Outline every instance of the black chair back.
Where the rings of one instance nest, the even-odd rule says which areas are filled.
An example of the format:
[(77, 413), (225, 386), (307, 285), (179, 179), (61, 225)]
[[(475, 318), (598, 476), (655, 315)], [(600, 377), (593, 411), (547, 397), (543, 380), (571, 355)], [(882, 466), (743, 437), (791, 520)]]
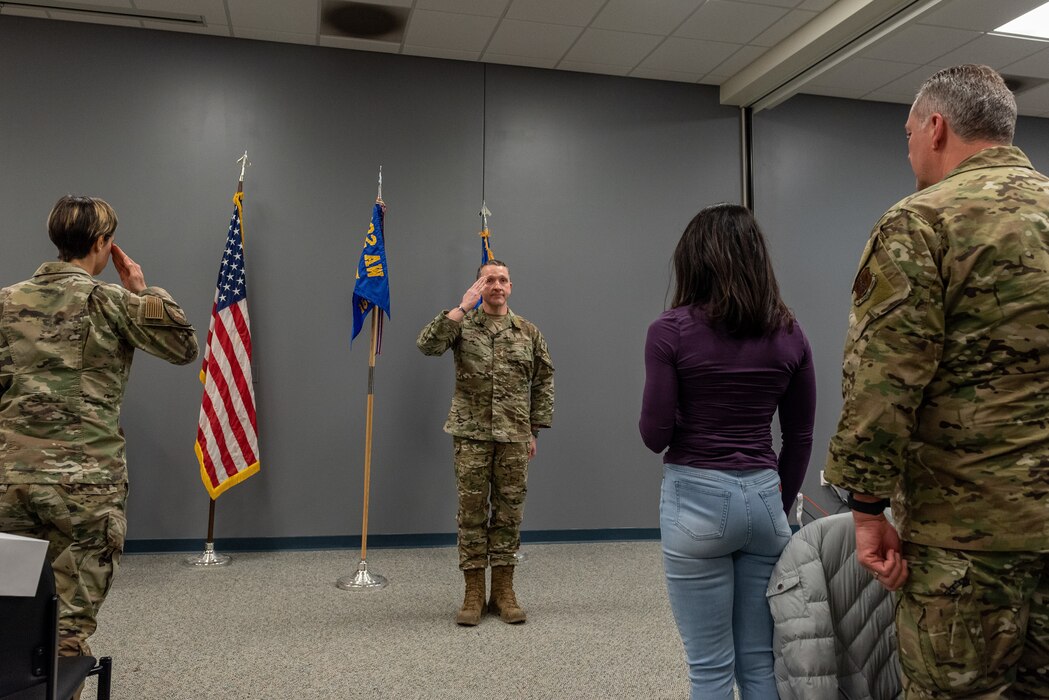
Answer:
[(111, 680), (111, 659), (103, 657), (97, 665), (94, 657), (58, 657), (58, 600), (55, 589), (54, 574), (50, 562), (44, 560), (35, 596), (30, 597), (0, 596), (0, 700), (63, 700), (70, 698), (88, 675), (98, 675), (98, 700), (109, 700)]

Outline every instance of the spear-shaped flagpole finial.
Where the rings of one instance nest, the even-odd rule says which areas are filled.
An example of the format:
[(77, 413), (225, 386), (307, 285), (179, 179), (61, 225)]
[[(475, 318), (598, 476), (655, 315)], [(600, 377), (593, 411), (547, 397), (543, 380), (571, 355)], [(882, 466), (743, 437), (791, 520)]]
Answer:
[(379, 169), (378, 184), (377, 203), (383, 203), (382, 192), (382, 167), (380, 164)]
[(241, 164), (241, 170), (239, 180), (242, 184), (244, 180), (245, 170), (247, 166), (248, 168), (251, 164), (248, 160), (248, 154), (246, 150), (245, 150), (243, 155), (235, 161)]
[(492, 212), (488, 209), (484, 200), (482, 202), (482, 207), (479, 213), (482, 219), (482, 230), (487, 230), (488, 226), (487, 223), (487, 217), (491, 216)]

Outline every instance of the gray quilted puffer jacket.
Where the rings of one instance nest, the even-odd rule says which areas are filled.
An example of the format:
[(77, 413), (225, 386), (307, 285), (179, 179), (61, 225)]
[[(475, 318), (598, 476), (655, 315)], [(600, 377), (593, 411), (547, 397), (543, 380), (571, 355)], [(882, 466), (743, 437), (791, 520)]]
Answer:
[(767, 595), (775, 625), (773, 643), (777, 686), (781, 700), (893, 700), (902, 696), (894, 626), (895, 598), (856, 562), (854, 528), (851, 512), (818, 519), (805, 526), (792, 536), (773, 571), (767, 591)]

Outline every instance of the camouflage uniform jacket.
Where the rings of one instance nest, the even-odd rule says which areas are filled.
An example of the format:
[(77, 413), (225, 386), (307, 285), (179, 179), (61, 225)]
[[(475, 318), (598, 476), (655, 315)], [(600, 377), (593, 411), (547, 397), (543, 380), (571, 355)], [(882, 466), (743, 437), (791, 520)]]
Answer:
[(417, 346), (425, 355), (442, 355), (450, 346), (454, 350), (456, 385), (451, 407), (444, 430), (454, 436), (498, 442), (526, 442), (531, 438), (530, 427), (550, 427), (552, 420), (554, 398), (553, 365), (544, 339), (537, 326), (509, 311), (509, 325), (501, 332), (482, 310), (470, 310), (461, 322), (452, 321), (444, 311), (422, 330), (417, 340)]
[(901, 538), (921, 544), (967, 550), (1049, 550), (1049, 179), (1036, 171), (1019, 148), (991, 147), (969, 157), (938, 183), (908, 197), (890, 209), (875, 226), (855, 278), (843, 369), (843, 409), (837, 433), (831, 440), (827, 474), (829, 481), (857, 492), (891, 498)]
[(186, 364), (197, 357), (197, 338), (180, 307), (165, 290), (152, 286), (137, 295), (119, 286), (98, 281), (81, 268), (70, 263), (52, 262), (40, 266), (32, 279), (0, 290), (0, 483), (115, 484), (126, 482), (125, 441), (119, 426), (119, 414), (135, 347), (176, 364)]

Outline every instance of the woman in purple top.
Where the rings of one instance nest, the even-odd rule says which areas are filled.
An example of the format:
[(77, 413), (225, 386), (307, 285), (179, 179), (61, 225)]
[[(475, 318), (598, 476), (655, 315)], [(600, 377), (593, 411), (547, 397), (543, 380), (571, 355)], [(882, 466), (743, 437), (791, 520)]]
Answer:
[[(786, 515), (802, 484), (811, 448), (815, 400), (815, 381), (810, 347), (800, 327), (780, 297), (764, 239), (751, 213), (741, 205), (719, 204), (701, 210), (688, 225), (674, 253), (675, 292), (671, 308), (649, 326), (645, 352), (646, 374), (640, 429), (645, 444), (657, 454), (665, 450), (660, 512), (661, 536), (669, 599), (686, 651), (693, 700), (732, 700), (735, 679), (745, 700), (775, 700), (777, 694), (773, 670), (772, 620), (765, 594), (771, 571), (791, 533)], [(778, 409), (783, 442), (778, 458), (773, 448), (771, 422)]]

